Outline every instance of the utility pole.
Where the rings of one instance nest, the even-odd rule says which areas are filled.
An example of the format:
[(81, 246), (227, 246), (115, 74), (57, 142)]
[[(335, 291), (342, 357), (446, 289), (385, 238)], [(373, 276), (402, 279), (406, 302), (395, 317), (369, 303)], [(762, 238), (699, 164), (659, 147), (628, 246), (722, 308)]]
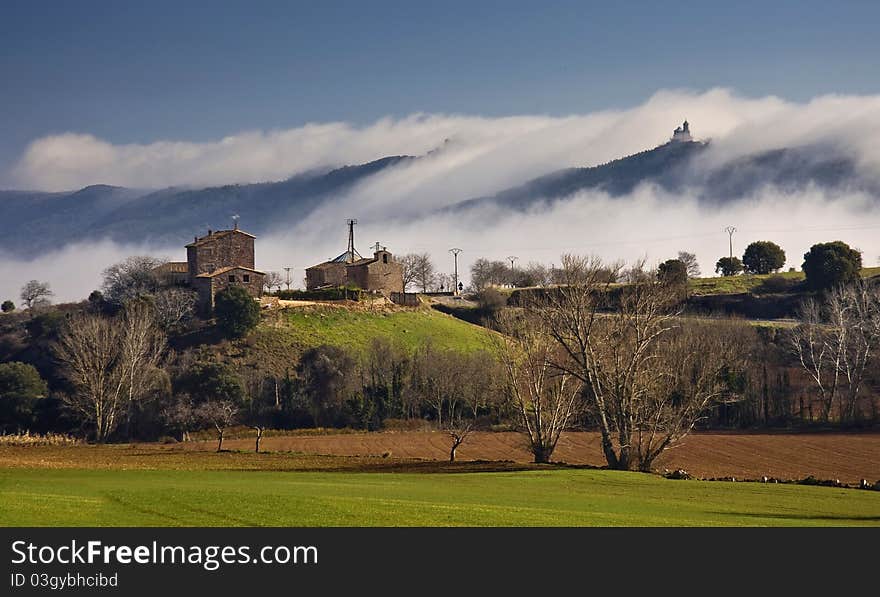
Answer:
[(509, 256), (505, 258), (509, 261), (510, 261), (511, 267), (511, 277), (510, 284), (512, 288), (514, 285), (515, 271), (514, 266), (514, 262), (519, 258), (516, 256)]
[(291, 267), (285, 267), (283, 268), (286, 272), (286, 283), (287, 289), (289, 292), (290, 288), (290, 282), (291, 284), (290, 277), (290, 273)]
[(732, 244), (732, 240), (734, 233), (738, 230), (733, 226), (728, 226), (723, 230), (728, 233), (729, 237), (729, 256), (732, 260), (733, 257)]
[(458, 284), (457, 259), (458, 255), (463, 251), (459, 248), (453, 248), (449, 250), (454, 256), (454, 280), (453, 295), (456, 296), (459, 294)]

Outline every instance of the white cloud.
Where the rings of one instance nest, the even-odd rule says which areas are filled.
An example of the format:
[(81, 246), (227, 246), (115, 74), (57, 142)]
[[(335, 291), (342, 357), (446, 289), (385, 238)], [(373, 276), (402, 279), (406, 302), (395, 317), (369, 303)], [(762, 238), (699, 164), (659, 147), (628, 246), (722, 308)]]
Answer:
[[(26, 149), (10, 175), (18, 187), (51, 190), (71, 189), (98, 183), (151, 188), (175, 185), (207, 185), (276, 180), (316, 167), (365, 162), (388, 155), (421, 155), (439, 146), (448, 137), (460, 151), (460, 173), (465, 183), (476, 175), (484, 181), (511, 182), (558, 167), (599, 163), (664, 142), (676, 124), (689, 117), (697, 134), (704, 137), (731, 138), (741, 145), (766, 146), (776, 140), (797, 137), (804, 117), (817, 121), (812, 130), (821, 131), (823, 125), (831, 126), (843, 116), (876, 119), (876, 98), (822, 98), (806, 105), (793, 105), (774, 97), (753, 99), (741, 97), (721, 88), (704, 92), (660, 91), (641, 105), (627, 110), (610, 110), (566, 117), (520, 116), (501, 118), (435, 114), (418, 114), (399, 119), (384, 118), (368, 126), (356, 127), (342, 122), (314, 124), (287, 130), (241, 132), (213, 142), (200, 143), (170, 139), (146, 144), (112, 144), (91, 135), (72, 132), (35, 139)], [(471, 188), (461, 183), (452, 190)]]

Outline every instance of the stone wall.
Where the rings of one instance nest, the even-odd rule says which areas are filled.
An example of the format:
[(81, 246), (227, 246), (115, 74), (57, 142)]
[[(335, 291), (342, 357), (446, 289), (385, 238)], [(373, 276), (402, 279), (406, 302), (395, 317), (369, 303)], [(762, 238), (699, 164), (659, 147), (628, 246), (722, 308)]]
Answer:
[(236, 268), (212, 277), (197, 278), (193, 286), (199, 297), (199, 307), (203, 312), (208, 313), (213, 309), (216, 294), (232, 286), (240, 286), (245, 288), (252, 297), (257, 298), (262, 295), (264, 274), (240, 268)]
[(348, 282), (346, 269), (347, 265), (343, 263), (328, 263), (306, 269), (306, 281), (307, 289), (311, 290), (325, 286), (345, 286)]
[(255, 268), (254, 243), (254, 237), (237, 230), (228, 230), (212, 233), (187, 246), (187, 258), (190, 280), (191, 284), (195, 277), (201, 274), (209, 273), (225, 267), (236, 266), (251, 268)]
[(390, 254), (386, 252), (379, 252), (376, 259), (363, 265), (354, 265), (349, 267), (349, 278), (359, 287), (365, 290), (380, 292), (388, 296), (393, 292), (403, 292), (403, 278), (402, 265), (393, 260)]

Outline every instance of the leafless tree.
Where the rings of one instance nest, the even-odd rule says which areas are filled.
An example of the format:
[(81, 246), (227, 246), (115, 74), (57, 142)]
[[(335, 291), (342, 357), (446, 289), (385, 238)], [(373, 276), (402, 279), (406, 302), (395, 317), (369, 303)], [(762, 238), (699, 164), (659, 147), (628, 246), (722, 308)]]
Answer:
[(511, 273), (509, 265), (502, 261), (492, 261), (482, 258), (475, 260), (471, 267), (471, 283), (475, 291), (479, 291), (491, 285), (502, 285), (511, 282)]
[(213, 426), (216, 430), (218, 439), (217, 452), (221, 452), (225, 431), (229, 427), (235, 423), (239, 414), (239, 408), (234, 402), (226, 400), (209, 400), (200, 404), (196, 409), (196, 418), (205, 424)]
[(405, 289), (411, 286), (416, 286), (420, 288), (423, 293), (428, 291), (434, 286), (436, 274), (434, 265), (428, 253), (422, 253), (418, 254), (408, 254), (403, 257), (401, 261), (403, 266), (404, 286)]
[(173, 329), (191, 319), (195, 311), (197, 296), (193, 291), (183, 288), (170, 287), (159, 291), (153, 296), (157, 322), (163, 330), (168, 331)]
[(544, 265), (537, 262), (530, 262), (521, 273), (525, 282), (524, 286), (533, 286), (544, 287), (551, 284), (551, 271)]
[(60, 335), (55, 351), (57, 357), (64, 364), (64, 373), (75, 389), (74, 393), (64, 398), (67, 404), (95, 426), (96, 441), (103, 442), (116, 427), (118, 418), (125, 405), (125, 372), (120, 365), (119, 352), (121, 330), (111, 321), (95, 315), (80, 315), (72, 318)]
[(266, 290), (270, 292), (274, 289), (279, 291), (284, 282), (284, 280), (279, 272), (274, 271), (270, 271), (266, 273), (264, 280), (264, 286)]
[(472, 432), (478, 428), (480, 410), (491, 406), (498, 402), (500, 391), (497, 381), (501, 376), (498, 361), (489, 353), (482, 351), (467, 354), (449, 351), (444, 357), (448, 364), (446, 368), (448, 377), (446, 406), (447, 412), (443, 428), (452, 440), (450, 448), (450, 462), (455, 462), (457, 450), (470, 436)]
[(453, 290), (454, 281), (451, 275), (443, 273), (439, 273), (435, 275), (434, 281), (435, 289), (440, 292)]
[(148, 256), (131, 256), (122, 261), (112, 265), (103, 271), (104, 282), (102, 286), (104, 297), (107, 301), (116, 305), (122, 305), (127, 301), (147, 295), (152, 295), (160, 287), (160, 281), (155, 272), (156, 268), (163, 264), (163, 260)]
[(419, 397), (419, 401), (433, 410), (438, 427), (442, 428), (444, 421), (444, 406), (453, 386), (453, 378), (455, 374), (447, 358), (445, 352), (437, 350), (431, 342), (426, 342), (416, 352), (413, 360), (412, 383), (413, 390)]
[(701, 413), (673, 402), (658, 402), (651, 397), (660, 380), (668, 373), (660, 363), (661, 340), (674, 327), (677, 299), (676, 290), (656, 280), (656, 275), (640, 275), (641, 267), (634, 268), (636, 282), (612, 289), (607, 267), (598, 259), (564, 255), (560, 276), (562, 284), (553, 291), (535, 297), (527, 306), (527, 313), (539, 320), (543, 331), (555, 341), (560, 351), (553, 364), (559, 371), (575, 377), (584, 384), (591, 411), (602, 437), (602, 449), (609, 466), (616, 469), (648, 468), (657, 454), (638, 450), (636, 435), (657, 426), (657, 420), (668, 421), (670, 417), (680, 417), (683, 422), (678, 428), (689, 429), (688, 422)]
[(695, 254), (687, 251), (678, 251), (678, 260), (685, 264), (688, 278), (700, 278), (701, 273), (697, 259)]
[(179, 432), (180, 441), (189, 441), (189, 431), (199, 424), (195, 407), (192, 398), (187, 394), (180, 394), (171, 397), (171, 399), (162, 409), (160, 413), (161, 419), (167, 428)]
[(129, 414), (130, 416), (137, 400), (141, 399), (151, 388), (155, 378), (156, 370), (163, 357), (166, 345), (166, 338), (157, 321), (155, 307), (145, 300), (137, 300), (126, 303), (123, 313), (117, 319), (117, 326), (121, 329), (119, 361), (127, 378), (125, 382)]
[(720, 401), (733, 402), (740, 400), (744, 381), (743, 375), (749, 363), (751, 347), (756, 345), (755, 331), (749, 324), (732, 320), (702, 323), (683, 320), (659, 339), (653, 352), (655, 361), (644, 373), (644, 395), (633, 403), (636, 423), (633, 442), (636, 460), (640, 470), (649, 471), (657, 457), (664, 451), (678, 444), (708, 412), (711, 407)]
[(47, 305), (50, 303), (49, 297), (55, 295), (51, 290), (48, 282), (41, 282), (37, 280), (31, 280), (22, 287), (20, 293), (20, 297), (25, 306), (29, 309), (32, 309)]
[(74, 393), (64, 399), (68, 405), (94, 425), (96, 440), (103, 443), (116, 428), (120, 419), (135, 402), (148, 394), (157, 378), (156, 369), (164, 351), (165, 337), (157, 326), (150, 306), (142, 301), (127, 306), (124, 314), (112, 319), (90, 314), (82, 314), (72, 317), (59, 335), (54, 351), (63, 368), (63, 372), (75, 388)]
[(556, 357), (554, 353), (559, 350), (552, 338), (543, 332), (539, 320), (527, 314), (506, 310), (498, 315), (498, 324), (503, 336), (492, 335), (506, 375), (507, 390), (519, 417), (519, 422), (527, 437), (535, 463), (549, 463), (562, 433), (580, 408), (583, 382), (575, 376), (555, 366)]
[(823, 304), (811, 298), (804, 301), (799, 314), (799, 325), (791, 331), (790, 339), (793, 350), (803, 368), (810, 376), (818, 392), (822, 411), (822, 420), (826, 421), (830, 419), (835, 399), (838, 403), (838, 413), (841, 420), (854, 420), (858, 414), (858, 402), (868, 366), (875, 357), (875, 352), (880, 341), (880, 293), (866, 281), (860, 281), (850, 285), (833, 289)]
[(399, 260), (402, 266), (404, 290), (407, 290), (415, 285), (417, 280), (416, 273), (417, 267), (418, 255), (412, 253), (401, 256)]

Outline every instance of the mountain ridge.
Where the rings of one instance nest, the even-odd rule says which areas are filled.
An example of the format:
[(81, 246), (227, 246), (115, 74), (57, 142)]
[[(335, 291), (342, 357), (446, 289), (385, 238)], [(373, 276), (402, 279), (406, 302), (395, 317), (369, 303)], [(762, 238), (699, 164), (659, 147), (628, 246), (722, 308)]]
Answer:
[[(385, 157), (362, 164), (309, 170), (282, 181), (225, 185), (201, 188), (173, 187), (156, 190), (140, 190), (103, 184), (94, 184), (72, 192), (0, 191), (0, 251), (14, 256), (31, 257), (75, 243), (103, 240), (132, 244), (176, 245), (201, 231), (229, 226), (232, 215), (239, 215), (249, 231), (261, 236), (278, 228), (281, 222), (302, 220), (324, 202), (344, 194), (375, 175), (422, 157), (400, 155)], [(767, 184), (787, 192), (801, 190), (813, 185), (832, 190), (858, 190), (880, 199), (880, 183), (859, 176), (854, 159), (833, 148), (810, 146), (772, 149), (716, 163), (708, 159), (711, 141), (674, 141), (597, 165), (556, 170), (488, 196), (464, 199), (436, 209), (432, 212), (462, 212), (487, 206), (521, 212), (563, 199), (583, 191), (598, 191), (613, 197), (627, 196), (641, 185), (652, 184), (672, 194), (689, 194), (706, 203), (721, 203), (751, 196)]]

